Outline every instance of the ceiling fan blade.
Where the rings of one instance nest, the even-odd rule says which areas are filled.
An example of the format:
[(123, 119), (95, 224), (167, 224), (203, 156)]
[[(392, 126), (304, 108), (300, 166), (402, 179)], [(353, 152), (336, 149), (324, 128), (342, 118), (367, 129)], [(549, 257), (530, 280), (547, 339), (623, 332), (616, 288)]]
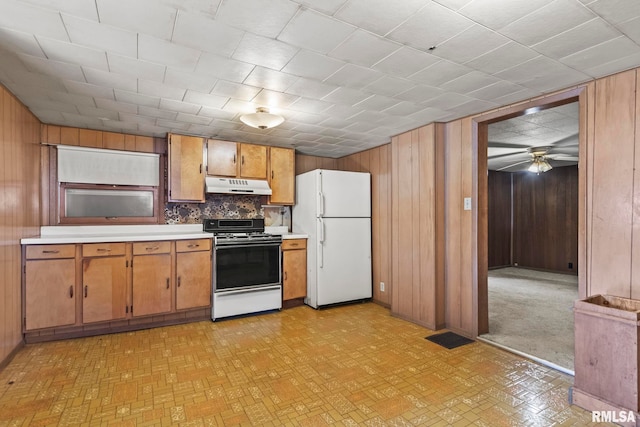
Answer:
[(498, 171), (502, 171), (520, 165), (520, 164), (529, 163), (532, 161), (530, 160), (526, 160), (524, 161), (518, 162), (513, 164), (496, 169)]
[(522, 145), (523, 144), (514, 144), (510, 143), (498, 142), (488, 141), (487, 145), (489, 146), (487, 147), (500, 148), (504, 148), (521, 149), (526, 150), (527, 147)]
[(525, 148), (522, 152), (518, 152), (503, 154), (496, 155), (492, 156), (488, 156), (488, 159), (491, 160), (508, 157), (513, 156), (521, 156), (525, 155), (529, 156), (529, 153), (528, 153)]
[(579, 160), (579, 158), (575, 156), (555, 156), (551, 155), (553, 156), (547, 156), (547, 158), (552, 160), (559, 161), (567, 161), (578, 162)]
[(559, 140), (554, 142), (555, 143), (551, 144), (554, 147), (560, 147), (578, 145), (579, 141), (578, 137), (579, 139), (578, 133), (575, 133)]

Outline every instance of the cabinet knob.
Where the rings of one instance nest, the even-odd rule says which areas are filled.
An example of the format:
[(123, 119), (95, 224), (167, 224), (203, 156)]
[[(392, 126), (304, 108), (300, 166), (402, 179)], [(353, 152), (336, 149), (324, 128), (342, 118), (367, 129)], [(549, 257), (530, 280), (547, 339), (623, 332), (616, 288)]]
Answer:
[(191, 248), (196, 248), (200, 246), (199, 244), (190, 244), (186, 247)]
[(86, 284), (84, 287), (84, 297), (87, 298), (88, 294), (88, 287)]
[(167, 278), (166, 281), (166, 289), (169, 289), (170, 285), (170, 278)]
[(97, 252), (111, 252), (111, 249), (105, 248), (99, 248), (98, 247)]
[(159, 246), (149, 246), (145, 248), (147, 251), (154, 251), (159, 249)]
[(180, 287), (181, 285), (181, 278), (182, 277), (178, 276), (177, 281), (177, 287)]
[(74, 294), (73, 290), (73, 286), (72, 284), (69, 288), (69, 294), (70, 298), (73, 298), (73, 294)]
[(271, 178), (273, 181), (274, 177), (274, 172), (272, 169), (271, 174)]
[(236, 164), (236, 154), (234, 154), (233, 157), (233, 164)]
[(58, 254), (59, 252), (59, 250), (43, 250), (43, 253), (46, 254)]
[(241, 159), (241, 163), (243, 166), (245, 162), (244, 159), (245, 159), (244, 155), (242, 155)]
[(287, 273), (285, 270), (284, 275), (284, 280), (287, 280)]

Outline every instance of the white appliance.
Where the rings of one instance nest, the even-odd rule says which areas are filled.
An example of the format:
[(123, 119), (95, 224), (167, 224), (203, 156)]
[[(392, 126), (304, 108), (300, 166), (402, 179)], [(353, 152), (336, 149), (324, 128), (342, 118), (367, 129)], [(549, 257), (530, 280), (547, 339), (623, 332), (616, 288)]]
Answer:
[(338, 303), (372, 298), (371, 235), (371, 179), (369, 173), (339, 171), (318, 169), (296, 176), (296, 201), (292, 213), (292, 229), (294, 233), (308, 234), (307, 255), (307, 296), (304, 302), (313, 308)]

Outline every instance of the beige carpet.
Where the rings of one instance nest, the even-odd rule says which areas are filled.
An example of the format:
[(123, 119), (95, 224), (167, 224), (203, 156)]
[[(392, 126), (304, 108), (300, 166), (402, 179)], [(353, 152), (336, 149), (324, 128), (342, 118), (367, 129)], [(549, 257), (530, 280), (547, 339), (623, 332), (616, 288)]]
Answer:
[(552, 363), (570, 371), (574, 371), (574, 340), (573, 303), (578, 297), (578, 281), (576, 276), (535, 271), (510, 267), (497, 270), (490, 270), (488, 283), (489, 295), (489, 334), (480, 335), (484, 339)]

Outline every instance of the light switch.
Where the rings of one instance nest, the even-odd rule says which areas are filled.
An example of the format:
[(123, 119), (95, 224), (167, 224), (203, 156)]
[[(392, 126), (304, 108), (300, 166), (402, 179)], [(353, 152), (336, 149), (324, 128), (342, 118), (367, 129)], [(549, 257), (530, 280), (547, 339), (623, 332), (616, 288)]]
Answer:
[(469, 197), (465, 197), (464, 200), (464, 210), (467, 211), (471, 210), (472, 208), (471, 202), (471, 198)]

